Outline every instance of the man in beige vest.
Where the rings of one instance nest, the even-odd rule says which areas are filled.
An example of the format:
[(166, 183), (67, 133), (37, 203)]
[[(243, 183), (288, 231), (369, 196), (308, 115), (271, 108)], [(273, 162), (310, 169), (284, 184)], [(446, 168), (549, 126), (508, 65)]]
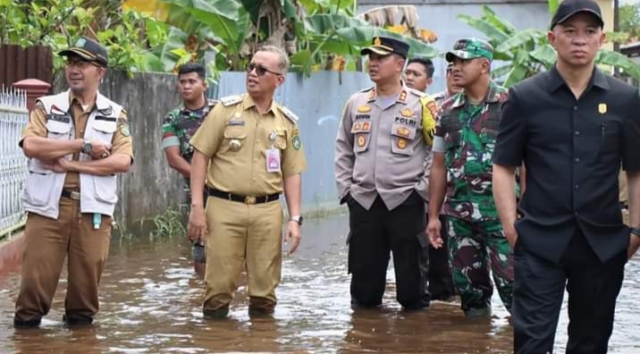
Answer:
[(38, 98), (20, 144), (29, 160), (29, 172), (23, 196), (23, 203), (28, 215), (25, 231), (25, 243), (20, 290), (16, 304), (15, 327), (33, 327), (39, 325), (42, 317), (49, 312), (64, 260), (68, 257), (68, 280), (64, 321), (68, 324), (91, 324), (99, 308), (98, 286), (109, 248), (113, 211), (118, 198), (117, 191), (116, 174), (128, 172), (133, 160), (132, 142), (125, 110), (99, 93), (98, 88), (107, 68), (107, 50), (92, 39), (81, 38), (74, 46), (59, 53), (66, 58), (66, 77), (70, 90), (57, 95)]

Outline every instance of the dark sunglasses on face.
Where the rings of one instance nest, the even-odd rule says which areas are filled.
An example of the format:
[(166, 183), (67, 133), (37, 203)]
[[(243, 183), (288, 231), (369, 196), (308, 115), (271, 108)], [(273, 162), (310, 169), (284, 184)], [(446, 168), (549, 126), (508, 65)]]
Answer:
[(96, 62), (78, 59), (70, 59), (66, 61), (66, 66), (69, 67), (77, 67), (81, 69), (83, 69), (89, 66), (94, 66), (99, 67), (99, 66)]
[(270, 73), (274, 75), (280, 76), (283, 74), (273, 71), (272, 71), (259, 64), (250, 63), (247, 67), (247, 72), (250, 73), (255, 69), (258, 76), (263, 76), (267, 73)]

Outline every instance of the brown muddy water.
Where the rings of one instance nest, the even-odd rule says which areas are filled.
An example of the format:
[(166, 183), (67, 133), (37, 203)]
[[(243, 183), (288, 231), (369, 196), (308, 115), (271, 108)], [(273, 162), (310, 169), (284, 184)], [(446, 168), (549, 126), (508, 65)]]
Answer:
[[(188, 242), (180, 238), (157, 238), (113, 239), (111, 253), (101, 286), (101, 311), (93, 328), (67, 329), (62, 322), (65, 282), (61, 281), (51, 312), (38, 330), (14, 330), (12, 326), (13, 308), (19, 285), (19, 274), (14, 272), (0, 278), (0, 353), (54, 353), (59, 354), (136, 353), (224, 353), (247, 352), (296, 353), (512, 353), (512, 331), (507, 314), (496, 294), (493, 299), (494, 315), (489, 319), (465, 319), (456, 303), (433, 303), (429, 312), (405, 314), (394, 301), (393, 271), (390, 266), (384, 310), (353, 312), (349, 305), (349, 277), (346, 271), (346, 255), (345, 238), (348, 222), (344, 215), (321, 220), (309, 220), (303, 228), (303, 240), (298, 253), (285, 258), (282, 283), (278, 291), (279, 303), (273, 319), (250, 319), (247, 313), (246, 288), (241, 287), (234, 301), (228, 320), (212, 321), (203, 320), (200, 309), (203, 284), (193, 272)], [(627, 276), (619, 299), (615, 328), (610, 344), (610, 353), (640, 353), (640, 328), (638, 298), (640, 265), (636, 260), (627, 264)], [(563, 311), (556, 340), (556, 350), (563, 353), (566, 340), (567, 315)]]

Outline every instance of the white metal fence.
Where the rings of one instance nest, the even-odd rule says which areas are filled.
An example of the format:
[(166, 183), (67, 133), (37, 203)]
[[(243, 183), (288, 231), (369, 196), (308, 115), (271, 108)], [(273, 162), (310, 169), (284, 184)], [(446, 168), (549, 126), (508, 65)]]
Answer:
[(24, 91), (2, 88), (0, 92), (0, 239), (6, 237), (23, 226), (26, 219), (22, 206), (20, 195), (25, 180), (27, 176), (27, 160), (18, 144), (23, 131), (29, 119), (29, 114), (26, 103), (26, 95)]

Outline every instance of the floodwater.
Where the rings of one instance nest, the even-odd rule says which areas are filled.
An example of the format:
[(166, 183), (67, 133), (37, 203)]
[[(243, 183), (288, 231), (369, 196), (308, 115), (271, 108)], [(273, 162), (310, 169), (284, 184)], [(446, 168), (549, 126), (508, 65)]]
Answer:
[[(233, 303), (229, 320), (205, 321), (200, 310), (203, 285), (191, 268), (189, 244), (182, 238), (113, 238), (111, 253), (101, 286), (101, 311), (92, 328), (67, 329), (62, 322), (65, 282), (61, 281), (51, 312), (45, 319), (40, 329), (14, 330), (12, 326), (13, 304), (19, 287), (19, 275), (15, 271), (0, 278), (0, 353), (54, 353), (58, 354), (131, 353), (228, 353), (241, 352), (300, 353), (512, 353), (512, 331), (507, 314), (496, 295), (493, 299), (494, 317), (487, 319), (465, 319), (456, 303), (433, 303), (429, 312), (405, 314), (394, 301), (393, 270), (388, 272), (388, 289), (383, 310), (351, 311), (349, 304), (349, 277), (346, 271), (346, 253), (345, 240), (347, 221), (344, 215), (321, 220), (308, 220), (303, 229), (303, 240), (298, 253), (285, 258), (282, 283), (278, 290), (279, 304), (272, 319), (250, 319), (247, 313), (246, 288), (241, 287)], [(636, 260), (627, 264), (627, 277), (618, 304), (615, 330), (610, 343), (610, 353), (640, 353), (640, 322), (636, 320), (640, 311), (634, 296), (640, 287), (640, 266)], [(556, 350), (563, 353), (566, 340), (567, 315), (565, 303), (556, 340)]]

